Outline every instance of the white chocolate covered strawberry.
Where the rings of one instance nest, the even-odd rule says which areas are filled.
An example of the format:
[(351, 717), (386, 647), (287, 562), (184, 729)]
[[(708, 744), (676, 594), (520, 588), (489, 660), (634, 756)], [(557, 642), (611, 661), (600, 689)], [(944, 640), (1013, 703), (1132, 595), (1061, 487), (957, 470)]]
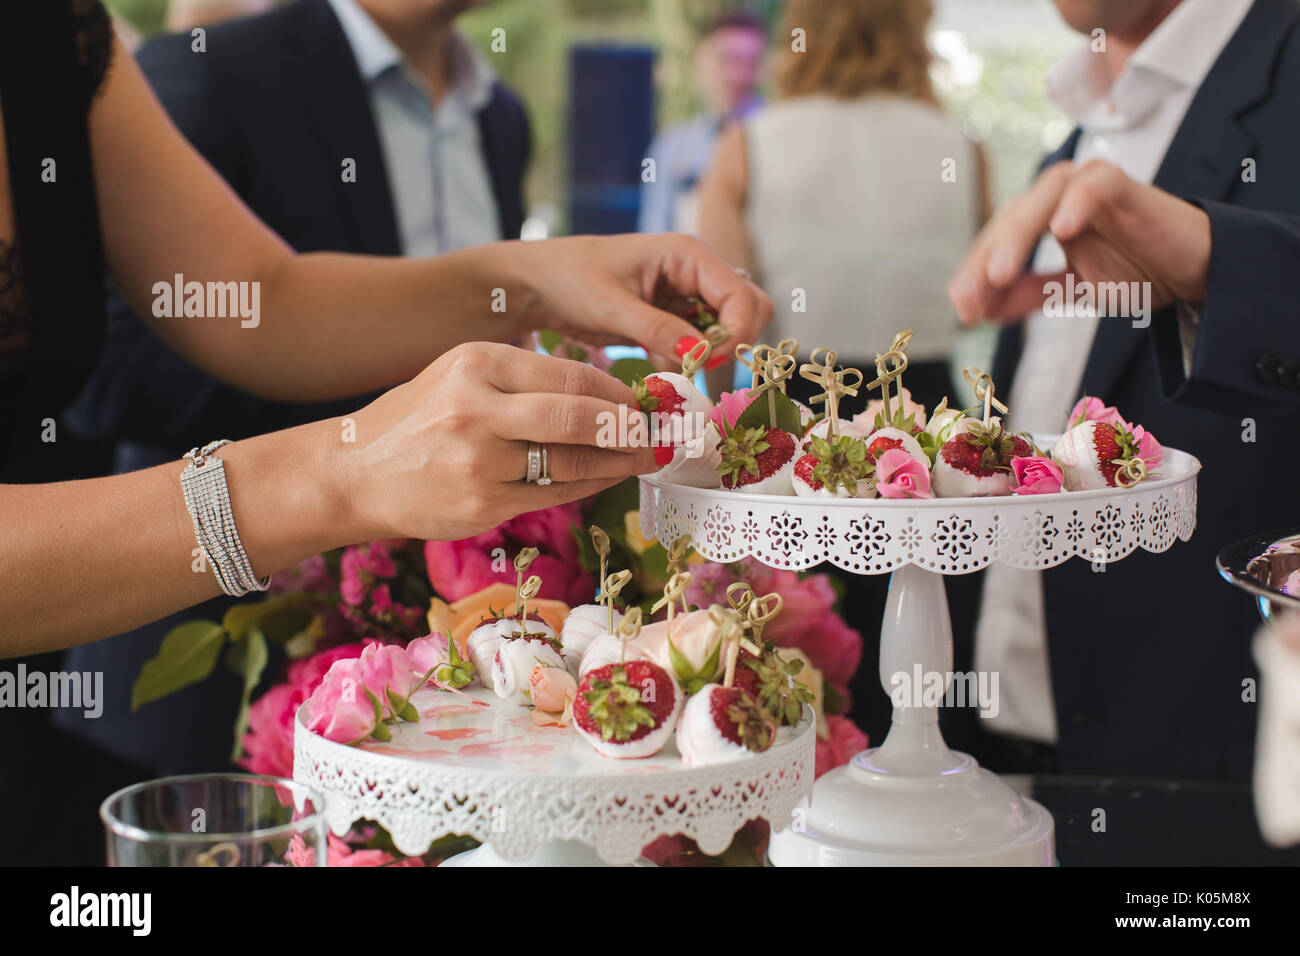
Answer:
[(720, 447), (721, 461), (719, 468), (722, 486), (730, 490), (760, 494), (789, 495), (794, 494), (793, 479), (794, 464), (799, 452), (798, 441), (790, 432), (764, 425), (753, 427), (735, 427), (724, 437)]
[[(516, 617), (502, 615), (483, 619), (466, 640), (466, 650), (482, 685), (487, 688), (493, 687), (492, 669), (496, 654), (502, 642), (508, 638), (518, 636), (523, 630), (521, 621)], [(553, 629), (537, 612), (528, 615), (528, 631), (552, 639), (558, 637)]]
[(722, 763), (740, 760), (770, 748), (776, 737), (777, 723), (747, 692), (738, 686), (726, 687), (720, 684), (707, 684), (687, 702), (677, 726), (676, 744), (685, 764), (693, 766)]
[[(560, 634), (561, 654), (568, 669), (574, 677), (578, 677), (580, 664), (584, 655), (594, 640), (610, 634), (610, 613), (607, 607), (597, 604), (587, 604), (573, 608), (563, 622)], [(616, 609), (613, 616), (615, 630), (623, 619), (623, 614)]]
[(875, 490), (871, 478), (875, 464), (869, 459), (864, 439), (850, 435), (841, 435), (831, 440), (818, 436), (811, 438), (807, 444), (810, 451), (796, 460), (793, 478), (794, 493), (801, 497), (875, 497)]
[(911, 433), (892, 426), (876, 429), (865, 438), (868, 459), (874, 463), (886, 451), (893, 449), (902, 450), (928, 467), (930, 466), (930, 460), (915, 437)]
[(638, 660), (606, 665), (589, 672), (579, 683), (573, 706), (573, 724), (580, 736), (603, 756), (618, 758), (643, 758), (657, 753), (671, 737), (682, 709), (683, 696), (675, 681), (664, 669), (649, 661)]
[(654, 475), (663, 480), (686, 486), (704, 488), (718, 488), (721, 483), (719, 468), (721, 461), (720, 443), (721, 437), (715, 425), (709, 422), (699, 436), (672, 449), (672, 459)]
[[(811, 438), (816, 437), (826, 438), (828, 434), (830, 419), (824, 418), (814, 425), (805, 435), (801, 446), (805, 452), (811, 450)], [(867, 433), (855, 422), (847, 419), (839, 418), (836, 422), (836, 435), (845, 435), (864, 439)]]
[(565, 664), (552, 639), (519, 636), (502, 640), (493, 659), (491, 685), (498, 698), (516, 703), (527, 703), (530, 686), (530, 675), (538, 664), (547, 667), (565, 668)]
[(1051, 456), (1063, 470), (1065, 488), (1070, 491), (1092, 490), (1113, 487), (1129, 487), (1141, 480), (1159, 465), (1162, 455), (1160, 445), (1139, 426), (1132, 427), (1122, 422), (1091, 421), (1084, 421), (1066, 431), (1052, 448)]
[(947, 441), (939, 448), (931, 475), (932, 488), (939, 497), (982, 497), (1010, 495), (1016, 482), (1010, 459), (1035, 454), (1033, 447), (1023, 437), (1006, 434), (999, 419), (993, 418), (987, 426), (975, 419), (967, 418), (956, 422)]
[(691, 381), (681, 374), (669, 372), (656, 372), (635, 383), (634, 390), (639, 409), (650, 418), (650, 437), (654, 444), (656, 461), (661, 465), (668, 465), (673, 461), (676, 449), (699, 439), (704, 433), (712, 405), (709, 400)]

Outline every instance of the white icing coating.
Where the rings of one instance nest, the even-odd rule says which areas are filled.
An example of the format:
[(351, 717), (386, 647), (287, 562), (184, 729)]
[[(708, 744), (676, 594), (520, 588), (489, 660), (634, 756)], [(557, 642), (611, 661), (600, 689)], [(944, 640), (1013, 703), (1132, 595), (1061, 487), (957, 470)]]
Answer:
[[(573, 608), (565, 619), (560, 632), (561, 655), (572, 676), (578, 677), (582, 658), (594, 640), (609, 633), (609, 612), (606, 607), (596, 604), (588, 604)], [(614, 626), (618, 627), (624, 616), (616, 608), (614, 612)]]
[[(492, 687), (492, 670), (494, 658), (504, 638), (520, 633), (520, 621), (510, 618), (504, 618), (497, 621), (481, 625), (471, 632), (466, 642), (466, 650), (474, 666), (480, 682), (485, 687)], [(543, 633), (550, 637), (556, 637), (554, 629), (544, 622), (530, 619), (527, 626), (531, 633)]]
[(1051, 449), (1051, 457), (1061, 466), (1066, 490), (1075, 491), (1103, 489), (1111, 486), (1101, 471), (1101, 463), (1097, 453), (1094, 435), (1097, 429), (1113, 427), (1097, 421), (1085, 421), (1068, 430)]
[(526, 693), (530, 687), (530, 675), (537, 664), (564, 668), (564, 661), (547, 640), (516, 638), (502, 641), (494, 657), (491, 674), (492, 688), (499, 698), (517, 703), (528, 703)]
[(693, 766), (731, 762), (747, 758), (752, 754), (748, 749), (725, 738), (714, 721), (712, 710), (712, 695), (724, 688), (719, 684), (708, 684), (690, 698), (683, 710), (677, 726), (676, 744), (685, 764)]

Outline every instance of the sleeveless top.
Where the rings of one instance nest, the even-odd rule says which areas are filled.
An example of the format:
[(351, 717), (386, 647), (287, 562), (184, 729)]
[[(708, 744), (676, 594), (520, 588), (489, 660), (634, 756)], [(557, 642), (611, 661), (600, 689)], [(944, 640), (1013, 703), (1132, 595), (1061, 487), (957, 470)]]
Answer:
[(0, 111), (9, 181), (0, 183), (10, 202), (14, 227), (8, 235), (0, 225), (0, 481), (53, 480), (71, 475), (53, 473), (49, 464), (60, 459), (50, 446), (47, 422), (57, 419), (92, 371), (102, 343), (104, 323), (104, 269), (87, 126), (87, 113), (109, 67), (113, 36), (111, 21), (98, 0), (8, 0), (0, 6)]
[[(890, 95), (875, 95), (845, 100), (813, 95), (779, 102), (751, 117), (744, 125), (748, 158), (747, 224), (760, 281), (775, 303), (775, 314), (766, 339), (799, 338), (802, 350), (827, 345), (847, 358), (861, 359), (886, 350), (898, 330), (911, 327), (917, 333), (907, 353), (914, 362), (947, 359), (957, 333), (957, 322), (945, 288), (979, 226), (979, 180), (975, 150), (956, 125), (934, 106)], [(803, 292), (805, 311), (798, 311), (797, 289)]]

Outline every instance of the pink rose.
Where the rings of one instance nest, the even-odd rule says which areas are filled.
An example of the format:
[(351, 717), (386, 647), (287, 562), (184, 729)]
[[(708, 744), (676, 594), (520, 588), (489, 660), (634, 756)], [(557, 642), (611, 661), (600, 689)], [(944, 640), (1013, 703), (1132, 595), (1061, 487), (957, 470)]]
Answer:
[(829, 714), (827, 720), (829, 739), (824, 741), (818, 737), (815, 742), (815, 777), (819, 777), (829, 770), (846, 763), (859, 752), (868, 747), (868, 737), (848, 718)]
[(363, 740), (374, 732), (377, 722), (373, 705), (362, 677), (360, 659), (342, 659), (333, 664), (320, 685), (307, 703), (309, 718), (307, 725), (310, 730), (333, 741), (351, 744)]
[(407, 698), (417, 687), (418, 675), (414, 674), (410, 659), (406, 651), (400, 646), (387, 644), (368, 643), (358, 662), (360, 676), (366, 688), (380, 700), (386, 716), (393, 716), (393, 706), (389, 693), (399, 698)]
[(1128, 426), (1136, 440), (1138, 456), (1144, 460), (1149, 470), (1153, 470), (1161, 464), (1163, 457), (1163, 448), (1155, 438), (1141, 426)]
[(436, 668), (449, 663), (449, 641), (446, 635), (439, 633), (434, 633), (407, 643), (406, 650), (413, 673), (418, 678), (434, 669), (434, 675), (429, 679), (436, 679)]
[(534, 666), (529, 678), (531, 703), (538, 709), (550, 713), (561, 713), (566, 709), (568, 702), (576, 697), (577, 685), (575, 678), (564, 668), (539, 665)]
[(1078, 401), (1070, 412), (1067, 429), (1072, 428), (1085, 421), (1099, 421), (1110, 424), (1123, 423), (1123, 419), (1115, 407), (1107, 406), (1098, 398), (1085, 395)]
[(243, 737), (244, 756), (239, 760), (242, 766), (255, 773), (289, 778), (293, 777), (293, 752), (294, 720), (299, 708), (318, 688), (329, 669), (336, 661), (358, 658), (364, 648), (362, 644), (349, 644), (331, 648), (288, 665), (287, 683), (277, 684), (251, 704), (249, 715), (249, 731)]
[[(891, 400), (891, 407), (896, 417), (901, 409), (903, 419), (912, 416), (915, 431), (923, 430), (927, 422), (926, 407), (912, 400), (910, 390), (903, 388), (901, 392), (901, 400)], [(865, 410), (854, 416), (852, 420), (854, 424), (864, 429), (868, 435), (876, 429), (876, 417), (884, 413), (884, 403), (882, 398), (868, 401)], [(886, 424), (892, 428), (893, 421)]]
[[(538, 597), (562, 601), (572, 607), (588, 602), (595, 590), (595, 580), (579, 563), (579, 548), (572, 529), (581, 526), (582, 512), (578, 504), (568, 504), (518, 516), (481, 535), (455, 542), (425, 542), (425, 555), (430, 583), (439, 596), (451, 604), (498, 582), (516, 585), (515, 574), (510, 558), (523, 547), (537, 547), (541, 552), (529, 568), (529, 573), (541, 576), (543, 583)], [(507, 561), (495, 560), (493, 554), (499, 550), (507, 554)]]
[(720, 392), (718, 403), (710, 412), (710, 419), (718, 430), (720, 434), (734, 426), (739, 417), (751, 403), (750, 388), (743, 388), (732, 392)]
[(1024, 495), (1060, 493), (1063, 489), (1064, 477), (1061, 467), (1050, 458), (1037, 456), (1016, 456), (1011, 459), (1011, 465), (1015, 478), (1016, 484), (1012, 489), (1014, 494)]
[(889, 449), (881, 455), (876, 464), (876, 488), (880, 497), (893, 499), (910, 498), (933, 498), (929, 470), (920, 462), (902, 449)]

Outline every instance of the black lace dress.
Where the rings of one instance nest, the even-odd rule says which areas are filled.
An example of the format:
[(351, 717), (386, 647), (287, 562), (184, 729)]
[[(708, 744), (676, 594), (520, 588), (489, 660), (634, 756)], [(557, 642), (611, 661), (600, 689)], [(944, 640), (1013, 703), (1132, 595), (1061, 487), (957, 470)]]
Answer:
[[(96, 460), (85, 445), (47, 426), (79, 392), (100, 351), (104, 321), (104, 270), (86, 124), (88, 110), (108, 70), (112, 44), (111, 22), (97, 0), (0, 0), (0, 118), (4, 126), (3, 158), (9, 177), (0, 183), (0, 482), (58, 480), (106, 473), (106, 459)], [(117, 788), (151, 775), (101, 753), (51, 725), (49, 709), (3, 708), (0, 715), (0, 864), (93, 865), (103, 862), (102, 833), (96, 814), (97, 802)], [(0, 670), (50, 673), (61, 668), (61, 654), (0, 661)]]
[(82, 457), (69, 455), (72, 439), (49, 427), (79, 391), (99, 355), (104, 325), (104, 268), (87, 130), (87, 113), (108, 69), (112, 48), (112, 25), (99, 0), (6, 0), (0, 4), (0, 105), (8, 179), (0, 184), (9, 202), (0, 201), (0, 481), (35, 481), (87, 476), (98, 470)]

